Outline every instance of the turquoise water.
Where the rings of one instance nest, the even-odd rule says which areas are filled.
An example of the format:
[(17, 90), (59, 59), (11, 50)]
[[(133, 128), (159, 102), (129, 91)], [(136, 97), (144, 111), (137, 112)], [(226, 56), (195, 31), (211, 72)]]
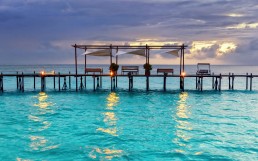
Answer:
[[(11, 80), (6, 80), (5, 87), (11, 89), (0, 94), (0, 160), (7, 161), (11, 160), (24, 161), (45, 160), (49, 161), (72, 160), (170, 160), (258, 160), (258, 90), (246, 91), (240, 81), (235, 82), (240, 89), (234, 91), (226, 90), (227, 86), (223, 86), (225, 90), (221, 92), (211, 90), (209, 82), (204, 86), (208, 89), (202, 92), (195, 91), (190, 79), (186, 84), (190, 89), (180, 93), (176, 80), (172, 80), (170, 89), (166, 92), (162, 92), (162, 83), (153, 78), (152, 91), (146, 92), (140, 83), (136, 83), (133, 92), (128, 92), (124, 86), (127, 82), (121, 82), (118, 90), (110, 93), (108, 79), (105, 88), (94, 92), (90, 89), (76, 93), (72, 91), (62, 92), (54, 91), (50, 85), (46, 92), (34, 91), (28, 84), (26, 93), (17, 92), (11, 85), (16, 83)], [(241, 72), (240, 68), (230, 66), (228, 70), (233, 69)], [(28, 67), (22, 67), (29, 71)]]

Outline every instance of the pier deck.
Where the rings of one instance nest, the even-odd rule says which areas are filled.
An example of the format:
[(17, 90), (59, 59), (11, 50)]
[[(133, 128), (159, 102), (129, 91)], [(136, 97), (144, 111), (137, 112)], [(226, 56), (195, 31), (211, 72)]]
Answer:
[[(133, 88), (133, 78), (146, 78), (146, 90), (149, 90), (149, 78), (156, 77), (163, 78), (163, 90), (166, 90), (167, 78), (176, 78), (180, 79), (180, 88), (184, 92), (184, 79), (189, 78), (196, 78), (195, 85), (196, 89), (202, 91), (203, 89), (203, 78), (212, 78), (212, 89), (217, 90), (221, 90), (221, 80), (224, 78), (228, 79), (228, 85), (229, 89), (234, 89), (234, 82), (235, 78), (245, 78), (246, 90), (248, 89), (252, 90), (252, 79), (258, 77), (258, 75), (248, 74), (249, 73), (243, 74), (238, 74), (236, 75), (232, 73), (226, 74), (219, 74), (203, 75), (189, 74), (184, 76), (177, 74), (152, 74), (148, 76), (141, 74), (136, 75), (124, 74), (119, 74), (112, 76), (109, 74), (70, 74), (72, 73), (67, 74), (55, 73), (51, 74), (47, 73), (43, 74), (33, 72), (35, 73), (24, 73), (6, 74), (0, 73), (0, 92), (4, 92), (4, 77), (15, 77), (17, 82), (17, 89), (24, 92), (24, 78), (34, 78), (34, 90), (35, 86), (36, 78), (41, 80), (41, 91), (44, 91), (46, 86), (46, 82), (45, 78), (52, 78), (53, 80), (54, 90), (56, 87), (56, 79), (59, 79), (57, 84), (60, 91), (61, 87), (61, 83), (60, 79), (64, 79), (63, 80), (62, 90), (71, 89), (71, 78), (78, 78), (76, 82), (76, 91), (81, 90), (86, 87), (86, 77), (93, 77), (93, 88), (94, 92), (97, 88), (102, 88), (102, 77), (110, 77), (110, 86), (111, 90), (117, 89), (118, 79), (122, 77), (127, 77), (129, 81), (128, 82), (128, 88), (131, 92)], [(68, 87), (67, 83), (69, 85), (69, 89)], [(68, 77), (68, 80), (65, 79)]]

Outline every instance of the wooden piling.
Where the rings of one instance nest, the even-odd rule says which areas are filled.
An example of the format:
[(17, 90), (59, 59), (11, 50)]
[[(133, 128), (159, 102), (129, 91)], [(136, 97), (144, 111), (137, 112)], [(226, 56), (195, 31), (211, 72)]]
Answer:
[(195, 77), (196, 79), (196, 90), (198, 87), (198, 81), (197, 77)]
[(45, 82), (46, 84), (45, 80), (45, 76), (43, 75), (41, 75), (41, 92), (45, 91)]
[(201, 92), (203, 89), (203, 77), (201, 77)]
[[(95, 82), (95, 76), (93, 76), (93, 90), (96, 91)], [(112, 78), (111, 81), (112, 83)], [(111, 88), (112, 88), (112, 87), (111, 86)]]
[(35, 76), (36, 72), (34, 70), (34, 77), (33, 75), (34, 79), (34, 91), (36, 87), (36, 80)]
[(0, 91), (3, 92), (3, 75), (2, 77), (3, 74), (1, 72), (0, 79)]
[(246, 90), (248, 90), (248, 73), (246, 73)]
[(166, 91), (166, 80), (167, 76), (166, 78), (167, 74), (168, 73), (164, 73), (164, 75), (163, 79), (164, 77), (163, 82), (163, 90)]
[(234, 73), (232, 73), (232, 88), (230, 89), (234, 90), (234, 80), (235, 76), (234, 78)]
[(212, 73), (212, 89), (214, 89), (214, 73)]
[(228, 86), (229, 84), (229, 91), (231, 88), (231, 76), (230, 78), (231, 73), (229, 71), (229, 77), (228, 78), (229, 82)]
[(58, 89), (60, 92), (60, 85), (61, 87), (60, 83), (61, 85), (60, 78), (60, 71), (58, 74)]
[(149, 91), (149, 76), (146, 76), (146, 90)]
[[(71, 75), (70, 77), (71, 72), (69, 70), (69, 89), (71, 89)], [(85, 87), (86, 89), (86, 84)]]
[(24, 92), (24, 76), (22, 71), (22, 92)]
[(55, 81), (55, 70), (54, 72), (53, 80), (54, 90), (56, 88)]
[(17, 91), (19, 87), (18, 82), (18, 71), (15, 73), (17, 74), (16, 77), (17, 89)]
[(253, 77), (251, 72), (250, 79), (250, 91), (252, 91), (252, 79)]
[(219, 91), (221, 91), (221, 86), (222, 80), (221, 82), (222, 77), (220, 72), (219, 83)]

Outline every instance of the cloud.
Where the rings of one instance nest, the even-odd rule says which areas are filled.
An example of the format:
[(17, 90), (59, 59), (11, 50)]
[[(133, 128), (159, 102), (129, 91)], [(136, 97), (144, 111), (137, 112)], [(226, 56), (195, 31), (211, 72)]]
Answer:
[[(71, 44), (79, 43), (86, 44), (110, 43), (119, 44), (162, 44), (184, 43), (189, 45), (189, 49), (187, 52), (192, 61), (197, 61), (200, 59), (212, 59), (215, 63), (223, 59), (227, 63), (242, 63), (241, 55), (237, 61), (236, 55), (243, 47), (247, 51), (253, 52), (254, 45), (248, 45), (256, 42), (258, 22), (256, 21), (258, 17), (257, 4), (256, 0), (241, 0), (235, 1), (233, 6), (232, 1), (216, 0), (198, 0), (194, 1), (188, 0), (163, 0), (159, 1), (151, 0), (145, 0), (141, 1), (133, 0), (107, 0), (104, 2), (101, 0), (77, 0), (76, 2), (72, 0), (26, 0), (22, 1), (18, 0), (2, 0), (0, 6), (0, 64), (9, 63), (13, 64), (30, 62), (45, 63), (73, 62), (73, 51)], [(176, 59), (156, 52), (153, 57), (157, 56), (157, 63), (162, 59)], [(38, 59), (38, 55), (44, 54), (44, 59)], [(230, 57), (234, 57), (235, 61), (231, 61)], [(258, 60), (255, 56), (251, 61)], [(23, 53), (20, 59), (18, 53)], [(18, 58), (13, 60), (13, 55)]]
[(258, 22), (254, 23), (241, 23), (236, 25), (225, 27), (228, 29), (256, 29), (258, 26)]

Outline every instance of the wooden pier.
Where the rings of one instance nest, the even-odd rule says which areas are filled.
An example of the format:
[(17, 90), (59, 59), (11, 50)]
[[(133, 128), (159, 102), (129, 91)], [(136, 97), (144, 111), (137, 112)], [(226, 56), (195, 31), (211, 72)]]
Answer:
[[(16, 87), (18, 91), (24, 92), (25, 90), (24, 82), (25, 82), (27, 78), (33, 78), (33, 83), (30, 89), (32, 88), (36, 91), (36, 80), (40, 80), (40, 91), (46, 91), (46, 83), (47, 83), (46, 79), (48, 78), (53, 80), (53, 89), (60, 91), (72, 90), (79, 91), (85, 90), (88, 85), (85, 78), (91, 77), (93, 79), (92, 83), (93, 91), (95, 91), (102, 88), (102, 77), (110, 78), (110, 90), (113, 91), (119, 88), (119, 78), (128, 78), (128, 91), (132, 91), (134, 87), (134, 78), (141, 78), (146, 79), (146, 91), (151, 90), (150, 83), (150, 78), (158, 77), (159, 78), (163, 78), (163, 90), (166, 91), (167, 89), (167, 79), (174, 78), (179, 79), (180, 84), (179, 84), (181, 91), (187, 90), (186, 88), (185, 90), (184, 79), (195, 78), (195, 84), (196, 90), (202, 91), (204, 90), (203, 83), (205, 78), (211, 78), (212, 90), (216, 90), (221, 91), (222, 89), (222, 79), (224, 82), (228, 82), (228, 90), (235, 90), (234, 82), (235, 84), (235, 79), (240, 78), (245, 78), (245, 83), (246, 90), (253, 90), (253, 78), (257, 78), (258, 75), (253, 75), (252, 73), (248, 74), (248, 73), (240, 75), (236, 75), (233, 73), (225, 74), (221, 74), (201, 75), (183, 75), (173, 74), (174, 75), (162, 74), (163, 75), (158, 74), (146, 76), (141, 74), (137, 75), (129, 74), (123, 75), (125, 74), (120, 74), (113, 76), (109, 74), (71, 74), (70, 72), (67, 74), (55, 73), (51, 74), (43, 73), (37, 73), (35, 72), (31, 74), (22, 73), (18, 73), (12, 74), (6, 74), (0, 73), (0, 92), (4, 92), (4, 78), (9, 77), (16, 79)], [(75, 89), (72, 89), (71, 82), (73, 78), (78, 81), (74, 84), (78, 84), (78, 86), (75, 86)], [(61, 85), (61, 79), (63, 80)], [(58, 80), (56, 83), (56, 79)], [(58, 89), (55, 88), (58, 87)]]

